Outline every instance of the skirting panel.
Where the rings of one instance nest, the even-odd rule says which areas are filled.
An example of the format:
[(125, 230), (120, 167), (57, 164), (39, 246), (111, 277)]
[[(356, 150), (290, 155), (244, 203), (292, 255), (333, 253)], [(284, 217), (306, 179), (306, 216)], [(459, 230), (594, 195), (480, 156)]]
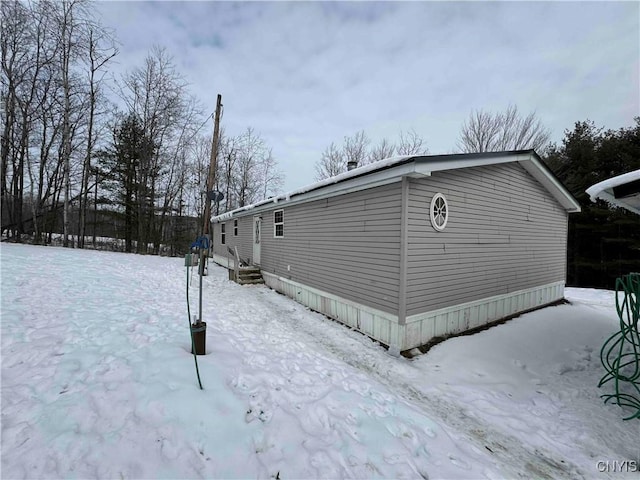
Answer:
[(232, 258), (227, 256), (222, 256), (217, 254), (213, 254), (211, 258), (216, 263), (224, 267), (231, 269), (235, 268), (235, 259)]
[(315, 311), (323, 314), (357, 330), (386, 345), (399, 347), (399, 341), (402, 337), (404, 327), (399, 326), (397, 316), (334, 295), (264, 271), (262, 275), (267, 286), (291, 298)]
[[(483, 299), (437, 310), (414, 315), (407, 318), (406, 325), (398, 325), (398, 316), (375, 309), (264, 271), (262, 275), (267, 286), (314, 310), (357, 330), (384, 344), (400, 351), (404, 351), (427, 344), (433, 337), (453, 335), (521, 312), (550, 304), (563, 298), (564, 292), (564, 281)], [(227, 258), (214, 256), (216, 263), (226, 266)]]
[(424, 345), (435, 337), (459, 333), (528, 310), (550, 304), (563, 298), (564, 294), (564, 282), (556, 282), (554, 283), (470, 302), (437, 310), (414, 315), (407, 318), (405, 332), (401, 344), (401, 351)]

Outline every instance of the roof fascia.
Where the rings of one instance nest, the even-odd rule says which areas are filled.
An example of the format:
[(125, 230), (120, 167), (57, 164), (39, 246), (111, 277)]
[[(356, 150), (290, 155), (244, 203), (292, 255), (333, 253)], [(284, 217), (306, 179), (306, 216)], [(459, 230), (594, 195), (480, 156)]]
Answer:
[(402, 176), (417, 177), (430, 176), (430, 170), (423, 165), (413, 162), (405, 163), (333, 184), (319, 189), (296, 195), (287, 200), (277, 197), (261, 202), (243, 210), (236, 210), (214, 217), (213, 222), (223, 222), (232, 218), (236, 218), (248, 215), (252, 215), (286, 206), (287, 207), (316, 200), (323, 199), (385, 185), (401, 181)]
[(485, 156), (474, 158), (464, 157), (453, 159), (448, 159), (440, 157), (432, 160), (428, 157), (419, 157), (416, 161), (428, 168), (431, 172), (483, 166), (519, 161), (530, 158), (530, 154), (522, 154)]
[(441, 156), (437, 157), (415, 157), (410, 161), (320, 187), (304, 193), (295, 194), (290, 198), (279, 196), (259, 202), (255, 204), (222, 214), (211, 219), (215, 222), (223, 222), (230, 219), (254, 214), (284, 206), (290, 206), (306, 202), (323, 199), (397, 182), (404, 176), (415, 178), (423, 176), (430, 176), (432, 172), (499, 164), (504, 163), (517, 162), (549, 191), (567, 212), (581, 212), (580, 205), (571, 194), (553, 174), (548, 170), (533, 150), (516, 152), (510, 154), (484, 155), (477, 157), (466, 157), (462, 156), (454, 159)]
[(581, 209), (580, 205), (570, 192), (564, 186), (548, 169), (542, 162), (535, 152), (526, 156), (527, 158), (519, 160), (519, 162), (527, 172), (539, 182), (554, 196), (567, 212), (572, 213), (579, 213)]
[(526, 171), (545, 187), (563, 207), (567, 211), (572, 213), (581, 211), (580, 205), (571, 194), (562, 184), (543, 164), (541, 160), (533, 150), (528, 151), (516, 152), (509, 155), (502, 154), (496, 155), (485, 155), (475, 158), (462, 158), (450, 160), (442, 160), (430, 161), (429, 157), (423, 157), (417, 160), (429, 166), (431, 171), (438, 171), (492, 165), (503, 163), (517, 162), (524, 167)]

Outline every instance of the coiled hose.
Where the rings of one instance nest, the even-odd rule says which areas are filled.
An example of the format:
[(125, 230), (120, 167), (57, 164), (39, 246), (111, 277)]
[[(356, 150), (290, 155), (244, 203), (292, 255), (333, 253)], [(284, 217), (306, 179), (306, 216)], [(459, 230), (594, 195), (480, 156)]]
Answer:
[(601, 362), (607, 373), (603, 376), (598, 385), (600, 387), (613, 380), (615, 393), (601, 396), (607, 404), (612, 399), (612, 403), (631, 408), (636, 411), (623, 420), (640, 419), (640, 307), (640, 274), (632, 273), (616, 279), (616, 308), (620, 321), (620, 330), (609, 337), (601, 349)]

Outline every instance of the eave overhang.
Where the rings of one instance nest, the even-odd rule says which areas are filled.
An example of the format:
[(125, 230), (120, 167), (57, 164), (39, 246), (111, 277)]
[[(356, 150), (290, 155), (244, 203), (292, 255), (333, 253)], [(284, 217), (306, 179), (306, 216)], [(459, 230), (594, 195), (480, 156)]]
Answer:
[(408, 156), (391, 158), (361, 167), (283, 195), (278, 196), (216, 216), (211, 220), (215, 223), (247, 215), (253, 215), (282, 206), (289, 206), (376, 187), (400, 181), (404, 177), (417, 178), (432, 175), (433, 172), (513, 162), (517, 162), (534, 178), (544, 186), (567, 212), (580, 212), (580, 206), (571, 194), (544, 164), (538, 155), (532, 150), (523, 151), (430, 156)]
[(624, 208), (635, 213), (640, 215), (640, 169), (625, 174), (614, 177), (598, 183), (588, 188), (586, 192), (594, 203), (598, 198), (618, 207)]

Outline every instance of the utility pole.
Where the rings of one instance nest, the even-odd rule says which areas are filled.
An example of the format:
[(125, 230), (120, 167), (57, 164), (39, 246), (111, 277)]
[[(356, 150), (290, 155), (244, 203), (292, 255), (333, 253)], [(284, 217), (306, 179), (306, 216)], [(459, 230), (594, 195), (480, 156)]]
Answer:
[[(212, 238), (210, 238), (209, 231), (211, 211), (211, 200), (209, 196), (214, 187), (217, 167), (217, 155), (219, 132), (219, 127), (222, 104), (221, 101), (221, 94), (218, 94), (214, 122), (214, 128), (208, 176), (207, 180), (206, 189), (204, 193), (205, 205), (203, 217), (203, 224), (202, 235), (209, 238), (209, 246), (211, 246)], [(205, 252), (203, 248), (200, 248), (199, 270), (200, 278), (200, 284), (202, 283), (202, 277), (205, 273), (205, 262), (209, 254), (209, 249)], [(200, 285), (200, 296), (202, 295), (202, 286)], [(202, 302), (202, 298), (200, 298), (200, 303)]]
[[(199, 383), (200, 379), (197, 367), (197, 362), (196, 355), (206, 355), (206, 322), (203, 322), (202, 308), (203, 296), (203, 277), (205, 273), (205, 260), (211, 247), (211, 239), (209, 233), (209, 229), (211, 210), (211, 201), (218, 196), (211, 193), (215, 184), (215, 177), (217, 165), (217, 151), (219, 132), (219, 125), (222, 105), (221, 102), (221, 95), (218, 93), (214, 124), (214, 129), (209, 169), (204, 198), (205, 203), (204, 207), (202, 235), (197, 240), (199, 252), (199, 317), (194, 322), (190, 324), (192, 340), (192, 351), (194, 355)], [(191, 259), (187, 264), (190, 265)], [(202, 389), (201, 382), (199, 387)]]
[(219, 126), (222, 103), (221, 102), (221, 94), (218, 94), (215, 114), (213, 138), (212, 142), (210, 162), (206, 190), (205, 195), (206, 199), (203, 223), (203, 235), (208, 235), (209, 231), (211, 208), (211, 202), (208, 196), (215, 184), (215, 178), (217, 167), (217, 154), (219, 134)]

